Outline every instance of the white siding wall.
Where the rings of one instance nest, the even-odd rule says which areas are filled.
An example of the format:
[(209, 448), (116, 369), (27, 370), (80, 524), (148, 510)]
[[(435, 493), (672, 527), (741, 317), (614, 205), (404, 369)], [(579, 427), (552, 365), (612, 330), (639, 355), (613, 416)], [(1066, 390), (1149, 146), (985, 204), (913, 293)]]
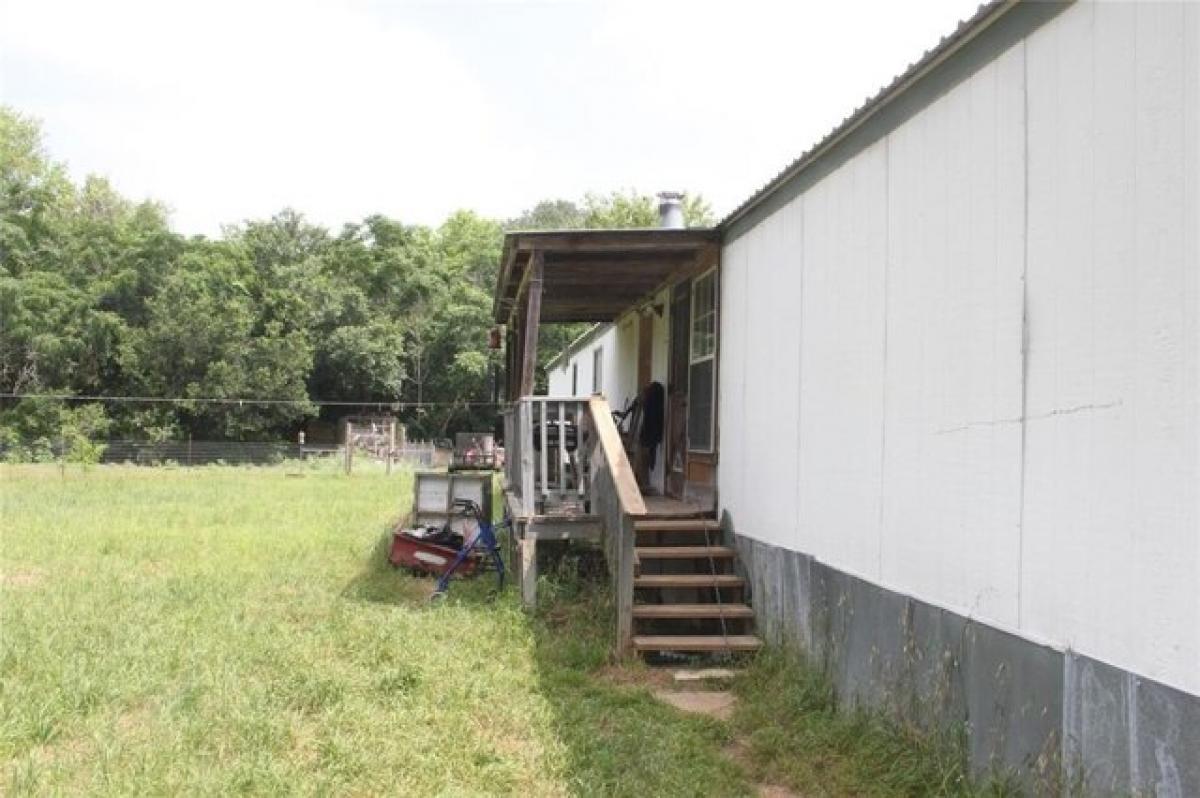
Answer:
[(574, 353), (546, 373), (547, 396), (571, 396), (571, 366), (578, 368), (578, 385), (574, 395), (585, 396), (592, 394), (593, 365), (595, 361), (595, 349), (601, 349), (600, 362), (601, 393), (609, 397), (613, 407), (620, 407), (612, 399), (613, 391), (623, 390), (619, 384), (617, 362), (617, 350), (622, 347), (618, 341), (618, 327), (610, 324), (598, 331)]
[[(637, 394), (638, 317), (631, 312), (598, 332), (568, 358), (548, 372), (548, 396), (571, 396), (571, 366), (578, 368), (576, 394), (586, 396), (592, 394), (594, 353), (598, 348), (602, 350), (602, 392), (614, 410), (622, 410)], [(667, 385), (669, 346), (669, 291), (662, 291), (652, 302), (663, 306), (663, 315), (654, 317), (652, 345), (651, 379)], [(665, 460), (661, 449), (651, 476), (651, 484), (661, 489), (663, 485)]]
[(547, 373), (548, 388), (547, 395), (552, 396), (569, 396), (573, 395), (571, 375), (571, 363), (576, 363), (579, 369), (578, 380), (578, 391), (584, 391), (590, 384), (590, 379), (585, 383), (583, 379), (583, 364), (577, 360), (573, 359), (565, 362), (559, 367), (550, 369)]
[(723, 255), (720, 392), (720, 500), (740, 533), (808, 553), (843, 570), (1032, 638), (1069, 648), (1200, 694), (1200, 425), (1200, 203), (1200, 5), (1075, 5), (725, 248)]

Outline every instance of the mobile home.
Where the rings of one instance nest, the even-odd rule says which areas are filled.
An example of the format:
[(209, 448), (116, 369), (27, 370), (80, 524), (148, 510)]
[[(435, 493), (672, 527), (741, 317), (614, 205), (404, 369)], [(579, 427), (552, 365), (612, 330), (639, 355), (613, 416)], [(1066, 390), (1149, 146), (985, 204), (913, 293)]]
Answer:
[[(716, 636), (753, 648), (758, 638), (799, 649), (829, 670), (844, 701), (880, 706), (927, 728), (964, 726), (974, 768), (1012, 767), (1050, 786), (1081, 778), (1090, 793), (1200, 795), (1200, 3), (990, 3), (712, 229), (509, 235), (496, 319), (510, 326), (510, 391), (516, 408), (532, 391), (529, 339), (538, 319), (597, 322), (549, 367), (550, 394), (619, 410), (654, 381), (665, 387), (665, 429), (654, 471), (631, 475), (605, 419), (579, 414), (594, 440), (609, 436), (591, 506), (615, 572), (621, 642), (635, 649), (672, 648), (670, 634), (641, 634), (638, 624), (671, 602), (640, 587), (642, 530), (683, 528), (689, 521), (659, 517), (655, 505), (713, 525), (744, 587), (734, 598), (755, 623), (731, 636), (723, 616)], [(537, 456), (529, 446), (525, 498), (540, 490)], [(537, 420), (572, 411), (544, 404), (523, 410), (533, 431)]]

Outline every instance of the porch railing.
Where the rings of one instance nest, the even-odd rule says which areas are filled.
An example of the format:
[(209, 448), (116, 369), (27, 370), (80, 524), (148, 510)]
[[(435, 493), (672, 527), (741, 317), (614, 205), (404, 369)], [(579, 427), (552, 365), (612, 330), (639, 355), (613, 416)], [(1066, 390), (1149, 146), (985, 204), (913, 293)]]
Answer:
[(614, 596), (616, 620), (616, 639), (618, 651), (624, 654), (632, 643), (632, 621), (633, 589), (636, 561), (636, 519), (646, 514), (645, 504), (607, 401), (601, 397), (589, 398), (589, 417), (593, 433), (589, 461), (591, 465), (592, 511), (603, 519), (603, 544)]
[(524, 397), (512, 405), (505, 413), (505, 465), (507, 482), (518, 514), (524, 517), (543, 515), (586, 515), (591, 500), (590, 481), (590, 451), (586, 443), (592, 432), (588, 409), (590, 399), (575, 397), (537, 397)]
[(646, 514), (646, 508), (607, 400), (600, 396), (586, 397), (523, 397), (505, 411), (505, 472), (510, 505), (517, 516), (519, 534), (531, 536), (530, 526), (555, 517), (591, 516), (599, 520), (602, 530), (602, 542), (614, 592), (618, 649), (626, 651), (632, 639), (632, 612), (637, 518)]

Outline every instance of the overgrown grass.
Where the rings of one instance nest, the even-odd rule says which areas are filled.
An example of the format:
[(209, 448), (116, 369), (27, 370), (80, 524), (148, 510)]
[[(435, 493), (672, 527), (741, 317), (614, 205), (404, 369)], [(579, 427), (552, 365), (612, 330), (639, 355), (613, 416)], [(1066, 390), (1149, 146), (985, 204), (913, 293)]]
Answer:
[(322, 467), (289, 477), (294, 467), (172, 469), (3, 466), (0, 481), (0, 793), (257, 793), (449, 795), (508, 794), (726, 795), (746, 791), (738, 769), (713, 755), (724, 731), (657, 704), (643, 691), (590, 680), (587, 672), (607, 662), (608, 630), (593, 608), (532, 618), (520, 610), (512, 592), (490, 601), (491, 578), (455, 585), (447, 602), (431, 606), (425, 599), (433, 584), (394, 571), (383, 561), (382, 535), (411, 496), (409, 477), (358, 472), (350, 479)]
[(606, 796), (693, 795), (734, 796), (750, 793), (741, 768), (722, 753), (730, 738), (729, 725), (708, 717), (682, 714), (658, 701), (649, 690), (639, 684), (638, 671), (646, 668), (639, 662), (622, 663), (623, 684), (603, 678), (602, 671), (609, 666), (612, 647), (611, 603), (603, 590), (590, 589), (567, 577), (558, 579), (559, 593), (569, 598), (540, 612), (535, 625), (536, 647), (541, 692), (554, 707), (555, 729), (566, 750), (569, 787), (572, 794)]
[(789, 784), (805, 795), (921, 795), (967, 791), (961, 770), (873, 720), (838, 716), (824, 684), (782, 659), (765, 655), (737, 683), (743, 704), (732, 723), (682, 713), (657, 701), (644, 684), (655, 680), (641, 664), (611, 662), (612, 610), (604, 591), (578, 579), (571, 558), (543, 586), (540, 612), (523, 613), (511, 588), (496, 598), (492, 577), (455, 583), (446, 602), (428, 603), (432, 582), (396, 572), (386, 564), (387, 530), (411, 499), (411, 476), (363, 468), (347, 478), (332, 464), (268, 468), (0, 467), (0, 792), (11, 794), (287, 794), (729, 796), (751, 794), (757, 781)]
[(774, 648), (759, 654), (752, 666), (742, 673), (734, 684), (739, 700), (733, 723), (744, 742), (744, 756), (755, 778), (796, 788), (811, 796), (998, 796), (1015, 794), (1012, 787), (999, 780), (983, 784), (972, 783), (967, 773), (963, 739), (950, 735), (933, 737), (900, 727), (877, 712), (862, 710), (840, 711), (828, 677), (793, 654)]

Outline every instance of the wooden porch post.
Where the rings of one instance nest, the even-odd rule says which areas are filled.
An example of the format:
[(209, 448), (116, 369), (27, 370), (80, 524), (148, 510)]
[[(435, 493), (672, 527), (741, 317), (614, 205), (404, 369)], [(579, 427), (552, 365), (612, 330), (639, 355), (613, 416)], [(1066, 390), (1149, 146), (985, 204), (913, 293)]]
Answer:
[(505, 385), (505, 394), (504, 398), (506, 402), (513, 402), (516, 398), (515, 385), (517, 338), (516, 332), (510, 325), (506, 332), (506, 362)]
[(522, 370), (518, 397), (533, 395), (534, 386), (543, 280), (543, 270), (544, 262), (542, 252), (535, 249), (530, 255), (530, 260), (527, 269), (529, 281), (524, 324)]

